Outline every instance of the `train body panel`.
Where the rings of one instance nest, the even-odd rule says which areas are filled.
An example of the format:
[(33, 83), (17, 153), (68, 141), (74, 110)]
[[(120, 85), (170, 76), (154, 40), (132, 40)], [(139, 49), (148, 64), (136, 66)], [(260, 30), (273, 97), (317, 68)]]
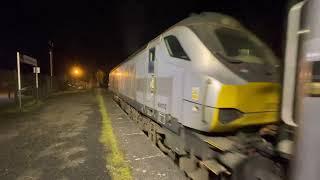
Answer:
[[(189, 21), (182, 21), (165, 32), (152, 41), (138, 53), (128, 58), (128, 60), (113, 69), (109, 76), (109, 89), (115, 93), (128, 99), (129, 103), (139, 111), (165, 126), (180, 125), (207, 132), (224, 132), (247, 126), (273, 123), (279, 120), (277, 114), (279, 84), (274, 79), (274, 64), (262, 61), (262, 57), (267, 59), (270, 53), (269, 51), (265, 52), (266, 47), (239, 24), (229, 22), (227, 15), (224, 20), (221, 15), (207, 14), (208, 19), (215, 17), (222, 22), (211, 22), (210, 27), (200, 22), (205, 16)], [(235, 57), (226, 56), (227, 51), (232, 54), (236, 51), (240, 54)], [(228, 35), (234, 36), (239, 40), (233, 44)], [(199, 31), (203, 28), (209, 29), (206, 35)], [(251, 55), (251, 50), (258, 55)], [(223, 48), (227, 41), (227, 48)], [(237, 37), (238, 30), (241, 36)], [(222, 56), (221, 49), (225, 51)], [(238, 46), (244, 44), (244, 48)], [(248, 38), (253, 40), (249, 42)]]
[(136, 101), (141, 104), (144, 104), (145, 98), (145, 92), (146, 86), (145, 79), (146, 67), (145, 69), (146, 64), (145, 60), (147, 57), (147, 53), (143, 52), (139, 54), (136, 58), (136, 78)]

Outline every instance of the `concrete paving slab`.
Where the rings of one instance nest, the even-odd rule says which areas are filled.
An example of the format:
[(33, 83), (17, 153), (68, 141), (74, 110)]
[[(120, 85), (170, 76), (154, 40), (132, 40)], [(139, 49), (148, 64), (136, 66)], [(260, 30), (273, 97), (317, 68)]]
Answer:
[(184, 180), (188, 178), (185, 175), (173, 161), (167, 156), (163, 153), (155, 146), (151, 142), (145, 134), (138, 128), (137, 124), (130, 120), (126, 113), (112, 100), (111, 94), (106, 92), (104, 95), (108, 114), (111, 120), (114, 132), (117, 138), (120, 148), (124, 154), (126, 159), (130, 165), (132, 169), (132, 175), (134, 179), (141, 180)]
[(104, 158), (105, 156), (105, 151), (103, 146), (99, 141), (102, 129), (101, 116), (98, 110), (95, 94), (91, 92), (85, 92), (81, 93), (74, 93), (66, 95), (56, 96), (47, 100), (44, 106), (31, 112), (18, 115), (10, 119), (4, 118), (0, 115), (0, 180), (26, 180), (30, 179), (35, 180), (54, 180), (58, 179), (71, 180), (93, 179), (98, 180), (106, 180), (111, 179), (106, 168), (107, 163)]

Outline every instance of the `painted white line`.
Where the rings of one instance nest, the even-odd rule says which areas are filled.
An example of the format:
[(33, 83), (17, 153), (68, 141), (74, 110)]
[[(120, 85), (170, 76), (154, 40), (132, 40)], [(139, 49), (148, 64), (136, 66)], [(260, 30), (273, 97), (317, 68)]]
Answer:
[(156, 154), (158, 155), (146, 156), (141, 158), (137, 158), (133, 160), (139, 161), (140, 160), (149, 159), (157, 157), (165, 157), (165, 155), (163, 154)]
[(136, 133), (123, 134), (120, 136), (126, 136), (139, 135), (144, 135), (144, 133), (140, 132)]

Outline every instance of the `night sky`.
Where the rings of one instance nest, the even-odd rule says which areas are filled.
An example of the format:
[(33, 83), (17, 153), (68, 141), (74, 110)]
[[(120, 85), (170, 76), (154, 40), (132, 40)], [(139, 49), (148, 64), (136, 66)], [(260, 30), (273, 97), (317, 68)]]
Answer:
[(162, 1), (144, 0), (136, 1), (80, 0), (74, 1), (70, 0), (58, 1), (40, 1), (30, 0), (22, 1), (12, 0), (5, 3), (1, 1), (0, 10), (0, 69), (15, 69), (16, 50), (39, 59), (42, 72), (48, 72), (48, 40), (52, 40), (54, 44), (55, 74), (61, 74), (72, 64), (82, 64), (85, 68), (93, 70), (97, 68), (102, 68), (106, 71), (121, 62), (129, 55), (172, 25), (193, 13), (208, 11), (218, 12), (230, 15), (236, 18), (273, 48), (277, 56), (282, 58), (285, 33), (285, 22), (288, 2), (284, 0), (204, 0), (180, 1), (166, 0)]

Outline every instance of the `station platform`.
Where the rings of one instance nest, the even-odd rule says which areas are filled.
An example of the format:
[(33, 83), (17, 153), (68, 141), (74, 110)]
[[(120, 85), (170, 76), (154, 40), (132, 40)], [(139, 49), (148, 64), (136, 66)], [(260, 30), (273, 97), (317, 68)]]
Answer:
[(58, 93), (48, 99), (39, 106), (27, 111), (0, 115), (0, 180), (51, 179), (61, 179), (65, 180), (84, 179), (109, 180), (109, 179), (120, 180), (182, 180), (186, 179), (185, 175), (174, 162), (151, 143), (146, 135), (138, 129), (137, 125), (132, 121), (128, 117), (112, 99), (111, 94), (102, 89), (95, 90)]
[(112, 99), (112, 95), (108, 92), (104, 90), (103, 95), (110, 120), (112, 125), (113, 131), (117, 139), (118, 144), (120, 149), (123, 153), (125, 159), (130, 166), (131, 172), (133, 179), (146, 180), (169, 179), (182, 180), (187, 179), (183, 172), (179, 168), (170, 158), (163, 153), (155, 146), (151, 142), (145, 134), (140, 130), (135, 122), (130, 119), (127, 115)]

